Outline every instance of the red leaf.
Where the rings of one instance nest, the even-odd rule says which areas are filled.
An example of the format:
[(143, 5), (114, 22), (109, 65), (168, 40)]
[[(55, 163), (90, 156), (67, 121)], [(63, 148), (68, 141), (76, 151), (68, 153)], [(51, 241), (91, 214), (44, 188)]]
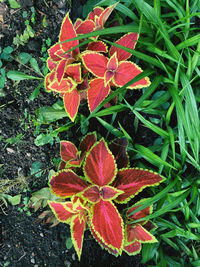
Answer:
[(74, 24), (74, 28), (77, 29), (78, 27), (82, 22), (83, 21), (79, 18), (78, 17)]
[(109, 70), (115, 72), (117, 70), (118, 66), (118, 62), (117, 58), (116, 53), (112, 55), (109, 60), (107, 66), (107, 70)]
[(117, 71), (118, 65), (118, 61), (116, 56), (116, 52), (109, 60), (107, 66), (107, 71), (106, 69), (104, 80), (105, 78), (105, 84), (107, 84), (111, 81), (115, 74), (116, 69)]
[(112, 79), (114, 77), (115, 73), (109, 70), (108, 69), (105, 73), (105, 78), (104, 76), (105, 84), (105, 85), (109, 85), (108, 84)]
[(51, 71), (58, 65), (56, 63), (51, 60), (51, 58), (48, 58), (47, 61), (47, 65), (49, 70)]
[(70, 202), (65, 202), (61, 203), (57, 202), (53, 202), (49, 201), (48, 203), (52, 211), (58, 220), (65, 223), (69, 223), (69, 222), (71, 218), (75, 213), (72, 208), (72, 203)]
[(55, 78), (55, 72), (50, 72), (52, 73), (48, 73), (45, 78), (45, 83), (44, 81), (45, 88), (47, 92), (51, 91), (50, 85), (53, 81)]
[(147, 221), (144, 225), (143, 223), (143, 227), (148, 231), (152, 231), (150, 230), (157, 228), (157, 225), (151, 222), (152, 221)]
[(101, 196), (103, 200), (110, 200), (114, 199), (119, 195), (123, 193), (123, 191), (119, 190), (116, 189), (116, 188), (109, 186), (103, 186), (100, 191)]
[(81, 63), (76, 63), (78, 64), (71, 64), (67, 66), (65, 70), (65, 74), (70, 77), (78, 83), (81, 83)]
[[(78, 154), (76, 159), (73, 159), (68, 162), (69, 166), (67, 167), (71, 166), (78, 167), (80, 167), (83, 159), (81, 156), (81, 159), (79, 155)], [(71, 167), (69, 168), (73, 169)]]
[(113, 155), (107, 147), (106, 143), (105, 143), (104, 139), (102, 139), (94, 145), (86, 156), (84, 168), (84, 172), (87, 177), (91, 182), (92, 183), (101, 186), (107, 185), (112, 182), (116, 175), (116, 171), (117, 171)]
[[(75, 30), (71, 21), (69, 17), (69, 13), (67, 13), (67, 14), (63, 20), (60, 32), (59, 38), (59, 42), (62, 42), (68, 40), (77, 36)], [(60, 44), (64, 51), (67, 51), (75, 46), (77, 46), (79, 44), (78, 40), (74, 40), (74, 41), (67, 42)], [(76, 55), (79, 54), (79, 48), (75, 48), (77, 49), (73, 50), (72, 54)]]
[(144, 228), (139, 224), (133, 225), (128, 224), (126, 228), (127, 232), (127, 242), (130, 243), (134, 241), (138, 241), (142, 243), (152, 243), (157, 242), (156, 238), (151, 234)]
[(116, 3), (108, 7), (100, 14), (99, 19), (99, 24), (101, 27), (102, 29), (104, 25), (107, 20), (114, 9), (115, 7), (118, 3)]
[(133, 242), (132, 244), (124, 246), (123, 250), (129, 255), (132, 256), (137, 254), (140, 253), (141, 249), (141, 243), (137, 241)]
[(88, 133), (81, 141), (80, 145), (80, 149), (82, 153), (84, 152), (88, 152), (93, 145), (95, 144), (96, 140), (96, 133), (94, 132), (92, 133)]
[(101, 41), (95, 41), (88, 44), (88, 50), (99, 52), (103, 52), (107, 53), (107, 48), (106, 44)]
[(101, 200), (93, 206), (93, 215), (91, 221), (91, 227), (92, 229), (100, 240), (107, 246), (113, 250), (117, 250), (117, 253), (121, 254), (124, 239), (123, 232), (124, 227), (123, 226), (123, 221), (117, 210), (111, 201), (105, 201)]
[[(139, 36), (138, 33), (129, 33), (125, 35), (118, 40), (117, 39), (116, 44), (118, 44), (128, 48), (134, 49)], [(130, 53), (120, 48), (118, 48), (115, 46), (111, 46), (110, 51), (110, 56), (112, 56), (116, 51), (117, 55), (118, 61), (126, 60), (132, 56)]]
[(52, 192), (53, 193), (57, 196), (64, 198), (70, 197), (82, 191), (86, 188), (87, 188), (87, 183), (84, 181), (79, 177), (71, 170), (67, 169), (67, 170), (57, 172), (55, 175), (53, 175), (49, 183), (50, 188)]
[(58, 83), (60, 83), (64, 75), (65, 71), (66, 60), (61, 60), (58, 64), (56, 70), (56, 76)]
[(86, 20), (84, 21), (77, 26), (76, 31), (77, 34), (84, 34), (89, 33), (93, 31), (94, 31), (95, 27), (95, 23), (91, 20)]
[(58, 170), (61, 170), (66, 169), (66, 162), (65, 161), (61, 161), (59, 165)]
[(60, 44), (56, 44), (52, 46), (51, 46), (48, 51), (49, 55), (52, 60), (58, 62), (56, 61), (60, 61), (61, 57), (56, 54), (60, 49), (61, 51), (61, 47)]
[(60, 60), (64, 60), (65, 62), (65, 64), (66, 66), (73, 63), (75, 60), (75, 59), (72, 54), (72, 52), (67, 53), (62, 50), (60, 50), (57, 52), (55, 53), (58, 54), (60, 58)]
[(69, 92), (73, 90), (76, 86), (77, 84), (69, 77), (65, 78), (63, 78), (60, 83), (60, 85), (57, 80), (53, 79), (55, 80), (50, 84), (49, 84), (48, 88), (53, 91), (61, 93)]
[(81, 193), (81, 197), (82, 197), (88, 201), (94, 203), (98, 202), (100, 199), (100, 194), (99, 187), (95, 185), (94, 186), (92, 185), (85, 189), (83, 193)]
[(98, 78), (96, 78), (90, 81), (90, 87), (87, 92), (88, 104), (91, 113), (92, 112), (93, 112), (99, 105), (108, 95), (110, 91), (110, 87), (108, 84), (105, 88), (104, 79)]
[(161, 183), (161, 182), (165, 180), (159, 175), (158, 174), (151, 171), (140, 169), (135, 168), (131, 168), (129, 169), (125, 169), (119, 170), (116, 178), (113, 186), (125, 192), (119, 196), (115, 201), (119, 202), (120, 203), (126, 203), (137, 194), (142, 191), (145, 187), (151, 186), (155, 186)]
[[(137, 209), (137, 208), (141, 206), (142, 205), (138, 205), (136, 206), (131, 208), (127, 211), (127, 215), (128, 219), (133, 220), (137, 220), (145, 217), (151, 214), (153, 209), (153, 208), (154, 207), (150, 206), (140, 211), (135, 213), (136, 214), (128, 215), (133, 212)], [(142, 202), (143, 202), (148, 199), (142, 199), (142, 200), (136, 203), (137, 204), (142, 204)], [(145, 221), (141, 222), (139, 223), (141, 224)]]
[[(113, 81), (115, 85), (121, 87), (125, 85), (128, 82), (141, 73), (142, 73), (142, 70), (135, 64), (131, 62), (127, 61), (122, 61), (121, 63), (120, 61), (118, 68), (115, 73), (115, 75)], [(146, 87), (150, 85), (150, 82), (148, 77), (146, 77), (134, 83), (126, 88), (135, 89)]]
[(75, 145), (72, 143), (68, 141), (61, 141), (60, 144), (60, 149), (61, 159), (66, 162), (65, 163), (73, 159), (76, 159), (78, 151)]
[(119, 138), (114, 140), (109, 144), (109, 148), (114, 156), (117, 164), (118, 169), (124, 168), (128, 167), (129, 163), (129, 161), (127, 151), (127, 147), (128, 143), (126, 138)]
[(71, 220), (71, 226), (70, 224), (71, 232), (71, 238), (75, 249), (79, 259), (80, 260), (82, 249), (84, 235), (85, 227), (86, 229), (86, 224), (84, 220), (81, 221), (79, 218), (78, 214), (77, 216), (73, 216), (75, 217)]
[(90, 19), (94, 21), (95, 21), (95, 16), (99, 17), (100, 15), (104, 10), (104, 9), (100, 7), (97, 7), (93, 9), (94, 10), (90, 12), (88, 16), (88, 19)]
[(87, 200), (93, 203), (96, 203), (100, 201), (100, 199), (105, 200), (105, 201), (114, 199), (119, 195), (123, 193), (123, 191), (119, 190), (116, 189), (116, 188), (109, 186), (105, 186), (101, 187), (94, 185), (91, 186), (85, 189), (83, 193), (81, 193), (81, 197), (82, 197)]
[(73, 92), (66, 92), (63, 97), (64, 105), (66, 111), (71, 120), (74, 121), (77, 113), (78, 111), (79, 106), (80, 102), (80, 96), (78, 91), (76, 90), (71, 91)]
[(103, 78), (107, 68), (108, 59), (103, 55), (93, 51), (89, 51), (82, 54), (82, 58), (84, 66), (94, 75), (98, 77), (102, 77)]

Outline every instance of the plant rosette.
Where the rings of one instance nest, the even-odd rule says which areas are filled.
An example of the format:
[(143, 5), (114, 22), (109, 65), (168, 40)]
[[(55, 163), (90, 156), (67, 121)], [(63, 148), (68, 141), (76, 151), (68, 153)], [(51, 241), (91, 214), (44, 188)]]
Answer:
[[(64, 107), (69, 118), (73, 121), (75, 120), (81, 100), (87, 100), (90, 112), (94, 111), (111, 92), (111, 88), (122, 87), (142, 72), (141, 68), (127, 59), (131, 57), (132, 54), (113, 45), (108, 49), (107, 45), (96, 37), (83, 41), (75, 40), (67, 41), (76, 37), (81, 34), (86, 34), (104, 28), (105, 23), (109, 17), (116, 5), (115, 4), (105, 9), (97, 7), (90, 13), (85, 21), (79, 19), (73, 24), (69, 17), (69, 12), (65, 17), (62, 23), (58, 42), (49, 49), (49, 57), (47, 60), (47, 65), (50, 72), (45, 76), (45, 87), (47, 92), (51, 92), (58, 93), (63, 99)], [(127, 48), (134, 49), (138, 38), (138, 33), (128, 33), (115, 42), (116, 44), (121, 45)], [(128, 86), (129, 89), (137, 89), (146, 87), (150, 85), (150, 79), (146, 77)]]
[[(117, 208), (117, 205), (126, 203), (145, 188), (149, 186), (155, 186), (161, 183), (165, 179), (158, 174), (151, 171), (142, 169), (125, 167), (127, 164), (126, 152), (123, 148), (118, 155), (122, 153), (124, 163), (120, 162), (120, 158), (116, 154), (116, 146), (114, 146), (115, 156), (103, 138), (99, 141), (95, 141), (86, 154), (77, 169), (82, 169), (82, 175), (77, 175), (75, 166), (73, 169), (67, 167), (59, 171), (52, 176), (49, 182), (50, 192), (62, 199), (70, 198), (70, 201), (64, 202), (58, 202), (50, 201), (49, 205), (56, 217), (58, 221), (70, 224), (72, 241), (78, 256), (80, 260), (81, 255), (84, 232), (88, 227), (96, 241), (109, 252), (116, 256), (120, 255), (127, 245), (127, 229), (130, 229), (125, 225), (124, 227), (124, 221)], [(136, 219), (146, 212), (139, 212)], [(131, 215), (127, 213), (128, 220), (132, 219)], [(128, 240), (128, 246), (134, 242)], [(113, 148), (113, 142), (109, 146)], [(140, 242), (140, 238), (134, 241)], [(121, 165), (121, 170), (117, 167)], [(123, 141), (122, 139), (117, 145)]]

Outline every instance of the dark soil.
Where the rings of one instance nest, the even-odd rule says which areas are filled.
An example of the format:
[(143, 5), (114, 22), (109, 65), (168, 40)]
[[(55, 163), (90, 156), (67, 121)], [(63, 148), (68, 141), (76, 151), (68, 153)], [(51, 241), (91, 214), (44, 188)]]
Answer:
[[(105, 251), (94, 241), (89, 232), (86, 232), (81, 260), (79, 263), (74, 248), (67, 249), (65, 244), (67, 236), (70, 236), (69, 226), (61, 223), (54, 228), (50, 228), (49, 225), (36, 222), (37, 217), (42, 211), (32, 212), (31, 216), (27, 216), (24, 212), (19, 212), (18, 207), (23, 207), (23, 203), (17, 206), (10, 206), (5, 209), (6, 215), (0, 208), (0, 233), (1, 237), (0, 242), (0, 266), (22, 267), (29, 266), (39, 267), (46, 266), (50, 267), (75, 266), (141, 266), (146, 266), (140, 263), (141, 259), (141, 255), (130, 257), (124, 253), (121, 257), (116, 258)], [(28, 177), (27, 181), (29, 190), (22, 194), (22, 199), (26, 196), (30, 197), (32, 192), (36, 191), (47, 185), (48, 171), (42, 173), (42, 177), (38, 178), (30, 175), (32, 163), (37, 161), (41, 163), (43, 168), (55, 168), (55, 164), (51, 160), (59, 157), (59, 143), (54, 142), (53, 145), (36, 146), (34, 143), (35, 137), (34, 133), (35, 129), (32, 120), (36, 118), (35, 111), (40, 107), (51, 105), (57, 101), (57, 97), (47, 93), (42, 89), (40, 95), (34, 101), (30, 101), (29, 97), (32, 92), (38, 85), (38, 81), (23, 81), (14, 84), (11, 80), (7, 80), (4, 90), (5, 96), (0, 98), (0, 134), (1, 138), (0, 149), (0, 164), (2, 164), (4, 172), (1, 174), (0, 179), (9, 179), (14, 180), (21, 175)], [(18, 47), (14, 53), (26, 52), (32, 54), (38, 59), (42, 56), (41, 51), (42, 41), (51, 36), (52, 44), (57, 41), (60, 25), (64, 16), (69, 8), (66, 0), (48, 1), (40, 0), (25, 0), (21, 2), (21, 9), (11, 10), (7, 1), (5, 1), (7, 11), (4, 15), (4, 22), (0, 27), (1, 31), (0, 44), (1, 47), (12, 46), (13, 38), (18, 34), (22, 34), (25, 28), (24, 19), (22, 15), (26, 10), (30, 19), (31, 14), (30, 7), (34, 6), (36, 13), (36, 24), (32, 26), (36, 33), (34, 38), (30, 39), (26, 45)], [(148, 139), (148, 132), (143, 130), (140, 124), (142, 134), (136, 136), (133, 130), (134, 116), (126, 112), (118, 115), (116, 122), (120, 121), (121, 124), (135, 141), (141, 144), (151, 144), (156, 137), (151, 135)], [(72, 128), (69, 133), (62, 133), (59, 138), (63, 139), (67, 138), (76, 143), (80, 139), (82, 135), (79, 129)], [(90, 121), (89, 131), (95, 130), (102, 136), (106, 137), (106, 130), (95, 120)], [(74, 1), (71, 11), (74, 21), (76, 17), (80, 16), (81, 8), (85, 1)], [(15, 61), (7, 62), (5, 66), (6, 70), (18, 70), (19, 66)], [(16, 137), (20, 133), (22, 136), (18, 143), (12, 144), (7, 143), (8, 138)], [(131, 97), (132, 104), (139, 98), (140, 91), (133, 96), (127, 94), (127, 98)], [(42, 21), (45, 15), (48, 25), (45, 29), (42, 25)], [(88, 112), (83, 106), (79, 111), (86, 116)], [(20, 192), (15, 188), (8, 193), (13, 195)], [(27, 73), (27, 69), (20, 65), (20, 70)], [(47, 2), (48, 6), (44, 3)]]

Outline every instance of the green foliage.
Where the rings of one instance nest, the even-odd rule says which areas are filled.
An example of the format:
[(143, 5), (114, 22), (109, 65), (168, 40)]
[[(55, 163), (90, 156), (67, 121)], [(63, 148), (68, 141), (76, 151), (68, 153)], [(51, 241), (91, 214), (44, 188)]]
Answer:
[(39, 162), (37, 161), (32, 163), (31, 171), (31, 175), (36, 175), (34, 176), (38, 178), (41, 177), (42, 173), (41, 168), (40, 168), (42, 164)]
[(35, 14), (35, 9), (32, 5), (31, 10), (32, 14), (31, 15), (31, 21), (34, 25), (36, 23), (35, 18), (36, 12)]
[(49, 106), (39, 108), (36, 112), (37, 115), (40, 121), (44, 123), (48, 123), (56, 121), (62, 118), (67, 117), (66, 111), (65, 113), (63, 106), (62, 108), (60, 105), (59, 103), (59, 105), (55, 105), (51, 107)]
[(21, 201), (21, 194), (15, 195), (16, 196), (11, 196), (7, 194), (3, 194), (3, 197), (8, 200), (8, 202), (12, 205), (18, 205)]
[(11, 8), (16, 9), (21, 7), (17, 1), (15, 0), (8, 0), (9, 4)]
[(16, 137), (12, 137), (5, 140), (6, 143), (11, 145), (15, 145), (20, 143), (21, 142), (21, 138), (24, 136), (22, 134), (18, 134)]
[(67, 236), (66, 241), (65, 245), (66, 243), (66, 248), (69, 249), (71, 249), (73, 245), (71, 238), (72, 237), (68, 237)]
[(6, 73), (3, 62), (6, 61), (4, 62), (8, 61), (12, 61), (11, 53), (13, 52), (13, 48), (10, 46), (5, 47), (2, 51), (2, 49), (0, 46), (0, 97), (4, 97), (5, 95), (5, 94), (3, 90), (4, 86), (5, 86), (6, 78)]
[(42, 133), (37, 136), (34, 142), (36, 146), (42, 146), (48, 144), (49, 144), (53, 145), (54, 141), (54, 138), (56, 138), (56, 142), (59, 142), (58, 133), (58, 131), (53, 131), (52, 126), (49, 126), (49, 129), (48, 129), (46, 134)]
[(41, 207), (43, 208), (47, 206), (47, 201), (51, 199), (51, 196), (53, 200), (55, 198), (52, 196), (48, 187), (44, 187), (46, 188), (42, 188), (42, 189), (37, 191), (33, 193), (31, 198), (30, 199), (29, 204), (33, 209), (34, 207), (34, 211), (36, 211)]
[(27, 19), (25, 23), (26, 27), (26, 28), (22, 34), (20, 35), (17, 34), (15, 38), (14, 36), (13, 43), (13, 44), (17, 46), (18, 47), (20, 45), (24, 46), (28, 41), (29, 39), (34, 37), (35, 32), (34, 31), (29, 23), (29, 22)]
[(7, 79), (8, 78), (15, 81), (19, 81), (27, 79), (43, 79), (38, 77), (37, 77), (22, 73), (23, 72), (17, 71), (8, 71), (7, 75)]
[(45, 29), (48, 25), (47, 20), (46, 22), (46, 17), (45, 15), (42, 21), (42, 24)]

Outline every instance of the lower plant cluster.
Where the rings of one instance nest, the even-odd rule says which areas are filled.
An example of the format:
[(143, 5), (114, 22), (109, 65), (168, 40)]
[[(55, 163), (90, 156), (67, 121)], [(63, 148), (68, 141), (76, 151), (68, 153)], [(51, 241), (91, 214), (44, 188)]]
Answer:
[(103, 138), (97, 142), (96, 133), (88, 133), (82, 140), (78, 150), (74, 144), (68, 141), (62, 141), (60, 147), (61, 158), (62, 160), (58, 172), (53, 174), (49, 182), (50, 192), (58, 198), (56, 201), (47, 201), (50, 207), (57, 220), (70, 225), (72, 242), (80, 260), (83, 242), (84, 234), (85, 229), (90, 229), (92, 235), (97, 242), (110, 253), (116, 256), (121, 255), (123, 250), (129, 255), (134, 255), (140, 252), (142, 243), (152, 243), (157, 241), (155, 237), (149, 231), (156, 227), (151, 221), (144, 218), (152, 213), (153, 207), (149, 205), (142, 209), (144, 203), (148, 204), (148, 199), (142, 199), (129, 208), (125, 208), (121, 210), (120, 205), (128, 203), (131, 199), (145, 188), (149, 186), (155, 186), (161, 183), (165, 179), (158, 174), (148, 170), (136, 168), (130, 168), (127, 152), (127, 142), (125, 138), (116, 139), (108, 144)]

